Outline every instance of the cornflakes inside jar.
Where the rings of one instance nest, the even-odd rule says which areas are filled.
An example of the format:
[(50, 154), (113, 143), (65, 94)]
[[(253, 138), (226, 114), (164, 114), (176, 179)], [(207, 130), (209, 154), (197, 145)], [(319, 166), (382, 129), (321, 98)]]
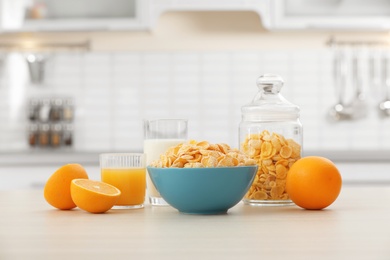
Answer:
[(300, 108), (288, 101), (279, 93), (284, 83), (281, 77), (276, 75), (267, 74), (260, 77), (257, 81), (259, 92), (252, 101), (252, 102), (242, 107), (242, 120), (240, 123), (239, 131), (240, 151), (256, 161), (258, 168), (257, 174), (249, 190), (243, 200), (245, 204), (254, 205), (290, 205), (294, 203), (289, 198), (285, 188), (287, 175), (290, 168), (297, 160), (301, 158), (302, 148), (302, 126), (299, 119)]
[(243, 142), (241, 144), (241, 151), (255, 160), (259, 167), (254, 180), (250, 188), (244, 198), (244, 202), (248, 204), (255, 204), (259, 203), (264, 204), (290, 204), (291, 202), (285, 188), (288, 171), (295, 161), (301, 158), (301, 145), (292, 139), (286, 139), (284, 136), (277, 133), (269, 133), (266, 129), (260, 133), (247, 135)]

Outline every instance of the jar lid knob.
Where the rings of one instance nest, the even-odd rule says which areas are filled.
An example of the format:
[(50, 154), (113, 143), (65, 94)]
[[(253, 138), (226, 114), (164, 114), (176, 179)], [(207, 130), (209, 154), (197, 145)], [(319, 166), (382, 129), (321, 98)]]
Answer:
[(275, 93), (273, 94), (279, 93), (284, 84), (284, 80), (279, 75), (271, 74), (264, 74), (257, 79), (257, 86), (265, 92), (268, 93)]

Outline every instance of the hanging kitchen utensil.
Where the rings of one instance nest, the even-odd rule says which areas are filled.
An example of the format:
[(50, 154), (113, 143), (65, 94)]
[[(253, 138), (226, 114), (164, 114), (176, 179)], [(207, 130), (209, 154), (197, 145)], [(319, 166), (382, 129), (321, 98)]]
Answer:
[(46, 57), (42, 54), (38, 53), (31, 53), (26, 56), (26, 59), (29, 69), (31, 82), (34, 84), (41, 84), (44, 80), (44, 74)]
[(333, 75), (336, 93), (337, 99), (337, 103), (333, 106), (331, 108), (329, 112), (329, 116), (332, 121), (336, 121), (347, 120), (351, 119), (353, 111), (350, 107), (345, 105), (345, 101), (344, 100), (345, 96), (346, 80), (347, 73), (346, 62), (345, 50), (335, 47), (333, 53), (334, 54), (333, 61)]
[(379, 103), (379, 108), (380, 116), (385, 117), (386, 117), (390, 116), (390, 100), (389, 85), (388, 67), (389, 61), (387, 56), (387, 52), (382, 55), (382, 84), (381, 84), (383, 89), (384, 99), (383, 101)]
[(363, 117), (367, 116), (367, 111), (368, 111), (364, 93), (363, 90), (363, 84), (361, 67), (361, 63), (359, 58), (359, 54), (358, 50), (355, 50), (355, 51), (352, 58), (352, 81), (354, 89), (354, 95), (353, 99), (349, 105), (351, 108), (353, 112), (352, 113), (352, 118), (355, 119), (363, 118)]
[(369, 68), (369, 72), (368, 77), (369, 75), (370, 88), (374, 88), (380, 84), (378, 81), (381, 80), (378, 78), (378, 74), (376, 70), (376, 58), (375, 53), (372, 49), (369, 58), (369, 65), (368, 63)]

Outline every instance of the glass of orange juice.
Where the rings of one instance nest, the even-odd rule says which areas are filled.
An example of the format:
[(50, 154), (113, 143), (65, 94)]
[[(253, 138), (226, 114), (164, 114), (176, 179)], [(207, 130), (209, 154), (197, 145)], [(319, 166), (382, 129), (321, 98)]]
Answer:
[(118, 188), (121, 192), (121, 194), (113, 209), (130, 209), (143, 208), (145, 199), (146, 187), (146, 155), (142, 153), (105, 153), (100, 155), (99, 162), (100, 160), (101, 180)]

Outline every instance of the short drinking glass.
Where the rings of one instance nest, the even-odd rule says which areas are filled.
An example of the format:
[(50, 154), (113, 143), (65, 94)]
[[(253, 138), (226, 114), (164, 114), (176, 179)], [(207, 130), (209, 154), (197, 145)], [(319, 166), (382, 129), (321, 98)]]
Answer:
[(101, 180), (118, 188), (121, 192), (121, 194), (113, 209), (120, 209), (143, 208), (144, 204), (146, 189), (146, 156), (142, 153), (105, 153), (100, 155)]

